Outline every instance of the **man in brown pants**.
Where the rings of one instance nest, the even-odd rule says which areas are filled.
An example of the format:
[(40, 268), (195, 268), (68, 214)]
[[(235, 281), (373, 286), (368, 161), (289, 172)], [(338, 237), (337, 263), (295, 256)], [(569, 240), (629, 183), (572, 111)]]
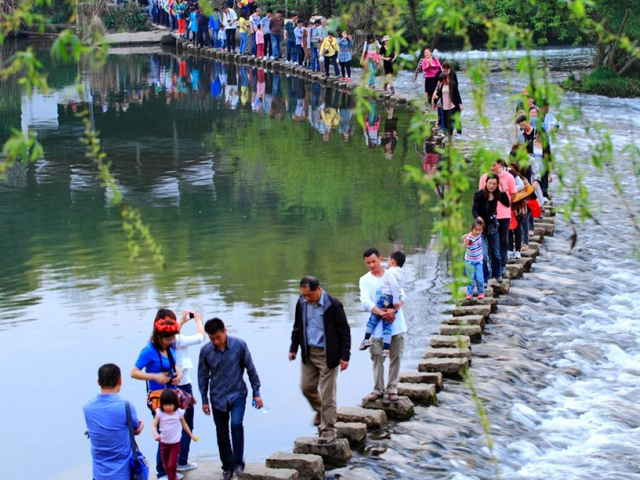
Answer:
[(314, 425), (319, 426), (320, 436), (319, 443), (330, 443), (336, 438), (335, 424), (337, 420), (337, 383), (338, 365), (343, 372), (349, 365), (351, 341), (350, 330), (343, 307), (339, 300), (324, 292), (317, 279), (307, 275), (300, 282), (301, 295), (297, 303), (289, 356), (290, 362), (296, 358), (298, 346), (301, 350), (302, 358), (301, 390), (315, 412)]

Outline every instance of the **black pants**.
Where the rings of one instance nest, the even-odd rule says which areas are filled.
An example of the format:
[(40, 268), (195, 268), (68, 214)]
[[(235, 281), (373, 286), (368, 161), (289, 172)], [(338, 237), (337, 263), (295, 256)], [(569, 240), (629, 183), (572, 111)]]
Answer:
[(510, 230), (509, 235), (509, 251), (520, 251), (522, 243), (522, 231), (521, 227), (523, 217), (516, 217), (516, 219), (518, 224), (515, 230)]
[[(198, 26), (197, 37), (197, 43), (199, 47), (208, 46), (211, 44), (211, 40), (208, 27), (206, 26)], [(205, 41), (205, 37), (206, 39), (206, 44)]]
[(329, 57), (327, 56), (324, 57), (325, 73), (326, 76), (330, 75), (329, 74), (330, 64), (331, 62), (334, 66), (335, 75), (339, 77), (339, 70), (337, 62), (337, 54), (334, 55)]
[[(227, 406), (226, 411), (221, 411), (211, 408), (216, 429), (216, 433), (219, 452), (223, 470), (226, 471), (233, 471), (235, 467), (240, 465), (244, 466), (243, 453), (244, 455), (244, 442), (243, 419), (245, 411), (246, 397), (240, 397), (231, 404)], [(231, 439), (229, 435), (229, 429), (231, 429)]]
[(271, 33), (267, 33), (265, 34), (264, 35), (264, 56), (267, 57), (272, 55)]
[[(445, 133), (448, 135), (453, 135), (453, 131), (456, 129), (455, 120), (456, 115), (460, 113), (459, 107), (455, 107), (450, 110), (443, 110), (444, 118), (445, 129), (446, 129)], [(460, 125), (458, 131), (459, 134), (462, 134), (462, 127), (460, 121)]]
[(351, 78), (351, 60), (350, 60), (346, 62), (340, 62), (341, 73), (342, 77)]
[(505, 219), (498, 219), (499, 225), (500, 253), (501, 259), (501, 271), (499, 276), (503, 276), (507, 262), (507, 256), (509, 248), (508, 237), (509, 239), (509, 228), (510, 218)]
[(226, 42), (227, 52), (231, 52), (235, 50), (236, 42), (236, 30), (234, 27), (233, 29), (229, 29), (225, 30), (226, 38)]
[[(181, 447), (178, 461), (178, 465), (187, 465), (190, 448), (191, 438), (183, 429), (181, 440)], [(186, 410), (184, 417), (187, 424), (193, 433), (194, 427), (194, 407), (192, 406)], [(191, 383), (186, 385), (177, 387), (186, 393), (192, 396), (193, 392)]]
[(297, 55), (297, 61), (298, 65), (303, 65), (303, 63), (305, 59), (304, 49), (303, 49), (302, 45), (296, 45)]

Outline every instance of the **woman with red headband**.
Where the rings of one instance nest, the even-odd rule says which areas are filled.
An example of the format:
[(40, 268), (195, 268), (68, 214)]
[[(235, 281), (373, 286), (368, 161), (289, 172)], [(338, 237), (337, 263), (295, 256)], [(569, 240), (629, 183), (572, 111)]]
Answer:
[[(180, 329), (178, 322), (169, 316), (155, 319), (153, 331), (150, 341), (142, 350), (131, 372), (131, 377), (137, 379), (146, 381), (148, 392), (170, 388), (175, 388), (180, 384), (182, 376), (181, 372), (175, 361), (176, 353), (172, 345)], [(158, 480), (166, 476), (160, 454), (160, 444), (158, 448), (156, 466)], [(152, 408), (152, 415), (155, 416), (155, 412)]]

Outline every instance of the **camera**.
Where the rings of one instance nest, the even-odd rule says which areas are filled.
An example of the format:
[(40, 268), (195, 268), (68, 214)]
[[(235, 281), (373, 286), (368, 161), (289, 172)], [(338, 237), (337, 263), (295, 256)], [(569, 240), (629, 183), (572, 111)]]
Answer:
[(193, 319), (195, 315), (194, 314), (193, 312), (189, 312), (189, 318), (192, 319)]

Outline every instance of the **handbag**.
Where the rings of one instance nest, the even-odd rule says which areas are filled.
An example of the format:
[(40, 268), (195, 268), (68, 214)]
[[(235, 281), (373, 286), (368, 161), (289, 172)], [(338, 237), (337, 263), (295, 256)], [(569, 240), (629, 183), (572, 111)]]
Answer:
[(126, 413), (126, 419), (129, 432), (132, 452), (132, 456), (130, 460), (131, 480), (148, 480), (149, 476), (149, 468), (147, 460), (139, 449), (135, 439), (135, 431), (132, 422), (131, 408), (129, 402), (125, 401)]
[[(148, 408), (150, 409), (153, 414), (160, 406), (160, 398), (164, 390), (168, 388), (173, 388), (166, 385), (163, 389), (152, 390), (148, 390), (147, 403)], [(194, 406), (197, 402), (194, 396), (185, 392), (179, 388), (174, 388), (178, 397), (179, 407), (185, 410)], [(170, 369), (171, 379), (175, 374), (175, 363), (170, 349), (167, 350)], [(160, 366), (162, 364), (162, 360), (159, 350), (158, 353)]]
[(529, 183), (528, 179), (518, 173), (518, 175), (524, 183), (524, 189), (517, 192), (513, 200), (513, 203), (516, 203), (525, 199), (531, 195), (535, 192), (535, 188)]
[(527, 203), (529, 208), (534, 218), (540, 218), (542, 214), (542, 209), (538, 200), (534, 199), (527, 201)]

